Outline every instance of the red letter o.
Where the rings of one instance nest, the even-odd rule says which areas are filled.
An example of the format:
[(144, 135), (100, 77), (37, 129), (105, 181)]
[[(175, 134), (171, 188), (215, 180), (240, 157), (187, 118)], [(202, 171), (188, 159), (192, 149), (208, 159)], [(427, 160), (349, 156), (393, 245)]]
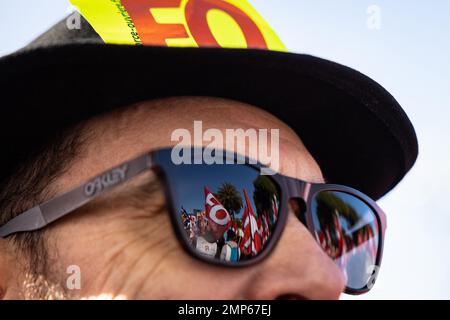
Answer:
[(244, 35), (249, 48), (268, 49), (267, 43), (258, 27), (252, 19), (243, 11), (229, 3), (219, 0), (189, 0), (186, 6), (185, 12), (186, 20), (192, 35), (200, 47), (204, 46), (221, 47), (210, 30), (207, 20), (207, 14), (210, 9), (217, 9), (223, 11), (231, 16), (239, 25)]

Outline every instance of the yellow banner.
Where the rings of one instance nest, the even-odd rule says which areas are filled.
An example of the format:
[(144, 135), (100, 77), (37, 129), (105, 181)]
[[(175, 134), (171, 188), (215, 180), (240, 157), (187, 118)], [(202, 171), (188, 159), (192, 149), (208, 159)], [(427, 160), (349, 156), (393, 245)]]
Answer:
[(70, 0), (106, 43), (136, 45), (153, 45), (177, 47), (211, 47), (234, 48), (254, 48), (278, 51), (288, 51), (270, 26), (258, 12), (245, 0)]

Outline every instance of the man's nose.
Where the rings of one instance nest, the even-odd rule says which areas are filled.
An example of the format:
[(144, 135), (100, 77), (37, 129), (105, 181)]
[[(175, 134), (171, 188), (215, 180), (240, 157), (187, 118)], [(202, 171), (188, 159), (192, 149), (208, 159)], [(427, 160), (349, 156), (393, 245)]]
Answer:
[(345, 286), (344, 275), (320, 247), (303, 224), (290, 212), (286, 226), (280, 239), (273, 251), (257, 268), (246, 295), (248, 299), (338, 299)]

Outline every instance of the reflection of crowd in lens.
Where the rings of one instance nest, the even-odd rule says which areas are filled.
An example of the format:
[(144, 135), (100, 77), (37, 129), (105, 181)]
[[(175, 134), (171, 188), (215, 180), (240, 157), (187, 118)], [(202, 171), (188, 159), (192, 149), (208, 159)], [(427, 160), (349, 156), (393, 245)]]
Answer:
[(243, 260), (256, 255), (262, 251), (271, 234), (278, 217), (278, 205), (277, 190), (269, 178), (265, 176), (260, 176), (253, 182), (255, 190), (251, 201), (245, 188), (241, 194), (231, 183), (223, 183), (216, 194), (212, 193), (205, 185), (204, 192), (205, 200), (204, 209), (194, 209), (188, 213), (182, 206), (181, 211), (181, 217), (185, 231), (192, 245), (200, 254), (214, 258), (232, 262)]
[(375, 236), (377, 224), (372, 221), (364, 223), (363, 219), (350, 204), (345, 202), (341, 199), (331, 192), (325, 192), (317, 197), (317, 214), (320, 226), (316, 232), (316, 235), (320, 244), (325, 251), (332, 259), (337, 261), (341, 266), (345, 268), (352, 257), (360, 253), (369, 254), (371, 256), (365, 259), (374, 265), (376, 259), (378, 240)]

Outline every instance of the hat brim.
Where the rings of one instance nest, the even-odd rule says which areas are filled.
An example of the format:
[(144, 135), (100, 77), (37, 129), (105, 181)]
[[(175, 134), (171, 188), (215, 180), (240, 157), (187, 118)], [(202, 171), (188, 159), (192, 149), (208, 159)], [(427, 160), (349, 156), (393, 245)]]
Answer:
[(375, 81), (350, 68), (314, 56), (257, 50), (202, 48), (178, 48), (114, 45), (85, 43), (38, 48), (14, 54), (0, 59), (0, 83), (2, 102), (0, 121), (2, 179), (7, 176), (35, 150), (49, 141), (63, 129), (94, 116), (138, 101), (175, 96), (209, 96), (227, 98), (257, 106), (275, 115), (295, 130), (320, 166), (328, 181), (353, 187), (376, 199), (384, 195), (398, 183), (413, 165), (417, 156), (417, 140), (413, 127), (405, 113), (393, 97)]

